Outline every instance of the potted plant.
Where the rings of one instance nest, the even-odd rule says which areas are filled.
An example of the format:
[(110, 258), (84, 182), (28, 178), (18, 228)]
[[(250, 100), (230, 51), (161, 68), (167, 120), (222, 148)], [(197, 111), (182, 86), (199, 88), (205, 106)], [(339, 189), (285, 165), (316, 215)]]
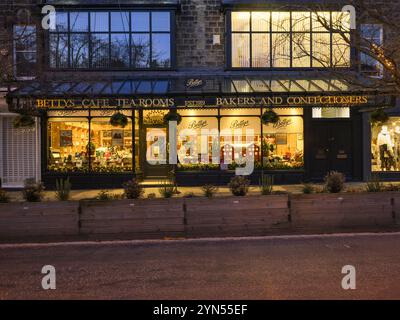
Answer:
[(93, 142), (89, 142), (86, 146), (86, 149), (87, 151), (91, 156), (94, 155), (96, 148), (95, 144)]
[(169, 122), (172, 121), (176, 121), (179, 126), (180, 122), (181, 124), (182, 118), (180, 114), (175, 111), (177, 110), (171, 110), (165, 115), (163, 119), (164, 119), (164, 123), (168, 125)]
[(273, 124), (277, 123), (279, 120), (279, 116), (275, 111), (271, 110), (268, 110), (264, 112), (261, 118), (261, 120), (264, 125)]
[(35, 125), (35, 120), (32, 116), (25, 114), (21, 114), (16, 117), (13, 122), (13, 127), (16, 128), (33, 128)]
[(375, 125), (375, 124), (378, 125), (382, 124), (388, 121), (389, 120), (389, 116), (387, 114), (383, 109), (384, 108), (381, 108), (377, 109), (371, 113), (371, 123)]
[(110, 124), (115, 127), (119, 127), (123, 128), (127, 126), (128, 124), (128, 117), (123, 114), (119, 112), (117, 112), (110, 117)]

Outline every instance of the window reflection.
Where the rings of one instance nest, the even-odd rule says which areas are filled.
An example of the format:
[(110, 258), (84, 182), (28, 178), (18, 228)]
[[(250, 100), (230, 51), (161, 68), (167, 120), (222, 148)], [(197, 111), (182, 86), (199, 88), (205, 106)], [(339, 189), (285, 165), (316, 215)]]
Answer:
[(171, 55), (170, 48), (170, 35), (168, 34), (153, 34), (152, 37), (152, 46), (153, 44), (152, 53), (152, 63), (153, 67), (168, 67), (172, 64), (170, 59)]
[(117, 68), (124, 68), (129, 67), (129, 34), (111, 34), (111, 66)]

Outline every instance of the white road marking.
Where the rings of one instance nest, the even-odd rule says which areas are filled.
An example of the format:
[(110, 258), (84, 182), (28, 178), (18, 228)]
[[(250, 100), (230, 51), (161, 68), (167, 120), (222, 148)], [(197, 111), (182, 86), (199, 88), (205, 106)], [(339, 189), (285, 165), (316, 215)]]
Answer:
[[(275, 236), (253, 237), (236, 237), (216, 238), (178, 239), (172, 239), (164, 240), (160, 239), (152, 240), (127, 240), (105, 241), (89, 241), (85, 242), (81, 241), (71, 242), (37, 243), (0, 244), (0, 249), (19, 248), (39, 248), (54, 247), (77, 246), (103, 246), (105, 245), (110, 246), (129, 245), (158, 244), (196, 243), (213, 242), (234, 242), (238, 241), (283, 240), (322, 239), (329, 238), (345, 238), (368, 237), (400, 236), (400, 232), (384, 233), (347, 233), (327, 234), (305, 235), (283, 235)], [(350, 246), (346, 245), (345, 246), (350, 248)]]

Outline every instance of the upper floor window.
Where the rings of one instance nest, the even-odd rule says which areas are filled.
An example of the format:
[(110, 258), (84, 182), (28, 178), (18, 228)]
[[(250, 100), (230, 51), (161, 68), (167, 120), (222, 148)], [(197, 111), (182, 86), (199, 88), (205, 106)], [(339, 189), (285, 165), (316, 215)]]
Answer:
[(383, 65), (376, 60), (372, 55), (374, 51), (374, 48), (381, 48), (383, 44), (383, 26), (378, 24), (362, 24), (361, 27), (360, 34), (362, 42), (362, 46), (366, 46), (365, 52), (360, 52), (360, 59), (361, 71), (369, 75), (377, 77), (383, 77)]
[(36, 74), (37, 51), (36, 36), (36, 27), (33, 25), (15, 25), (13, 34), (14, 42), (14, 74), (16, 78), (23, 79), (29, 79), (33, 78)]
[(231, 35), (230, 40), (231, 48), (230, 67), (237, 68), (299, 68), (350, 67), (350, 14), (339, 12), (297, 12), (245, 11), (235, 12), (230, 14)]
[(82, 11), (57, 13), (57, 25), (56, 30), (50, 31), (49, 40), (50, 68), (93, 69), (150, 69), (171, 68), (172, 43), (171, 38), (171, 11), (165, 11)]

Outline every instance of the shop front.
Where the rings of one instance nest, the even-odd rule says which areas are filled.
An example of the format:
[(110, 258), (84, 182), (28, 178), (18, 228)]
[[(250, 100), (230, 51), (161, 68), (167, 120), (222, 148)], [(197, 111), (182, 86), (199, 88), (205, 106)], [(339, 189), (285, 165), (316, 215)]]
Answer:
[[(246, 159), (251, 159), (252, 165), (249, 177), (254, 184), (258, 184), (262, 172), (275, 175), (275, 183), (297, 183), (309, 180), (321, 180), (330, 169), (344, 172), (349, 179), (361, 180), (363, 172), (363, 118), (360, 109), (389, 103), (386, 98), (351, 91), (349, 86), (339, 80), (309, 79), (271, 80), (256, 78), (233, 79), (224, 77), (220, 79), (125, 80), (104, 82), (57, 83), (43, 90), (40, 84), (34, 83), (11, 94), (12, 108), (19, 112), (28, 112), (41, 118), (41, 145), (42, 179), (49, 188), (53, 187), (57, 178), (68, 176), (74, 185), (83, 188), (105, 188), (118, 187), (133, 176), (154, 181), (159, 181), (175, 177), (179, 185), (226, 184), (238, 168), (247, 167)], [(122, 114), (126, 121), (122, 127), (111, 124), (110, 119), (115, 113)], [(176, 131), (166, 119), (168, 113), (178, 114)], [(275, 121), (265, 121), (264, 114), (268, 111), (276, 115)]]

